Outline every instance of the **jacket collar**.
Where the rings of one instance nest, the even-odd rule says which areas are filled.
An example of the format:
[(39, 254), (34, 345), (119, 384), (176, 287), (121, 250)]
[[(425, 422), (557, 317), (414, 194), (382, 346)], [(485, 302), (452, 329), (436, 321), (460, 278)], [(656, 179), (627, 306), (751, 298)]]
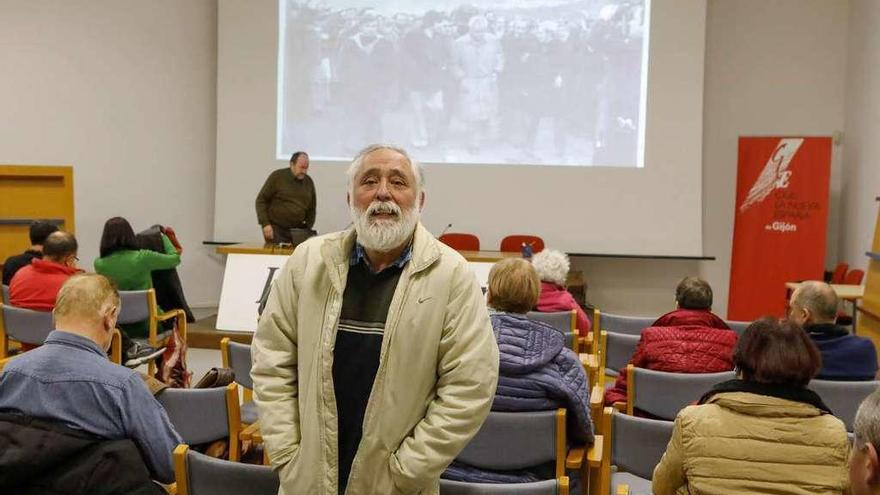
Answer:
[(812, 338), (825, 338), (825, 339), (845, 336), (849, 335), (849, 331), (845, 328), (832, 323), (823, 323), (821, 324), (814, 324), (805, 326), (804, 329), (809, 333)]
[(106, 359), (107, 354), (103, 351), (100, 348), (95, 342), (88, 338), (72, 333), (61, 330), (53, 330), (47, 337), (44, 344), (54, 344), (78, 348), (94, 353)]
[[(327, 237), (321, 246), (321, 255), (329, 268), (331, 283), (338, 292), (343, 291), (350, 261), (350, 257), (356, 242), (356, 232), (353, 227)], [(412, 243), (411, 259), (408, 265), (408, 270), (414, 274), (423, 271), (440, 258), (441, 253), (437, 240), (418, 222), (415, 231)]]
[(833, 414), (829, 407), (824, 403), (818, 394), (806, 388), (797, 388), (765, 384), (738, 379), (733, 379), (716, 385), (700, 399), (699, 404), (704, 404), (717, 401), (717, 394), (733, 392), (742, 392), (776, 398), (810, 405), (828, 414)]
[(30, 262), (35, 271), (46, 274), (63, 274), (72, 275), (82, 271), (75, 267), (71, 267), (54, 262), (46, 259), (39, 258), (35, 258)]

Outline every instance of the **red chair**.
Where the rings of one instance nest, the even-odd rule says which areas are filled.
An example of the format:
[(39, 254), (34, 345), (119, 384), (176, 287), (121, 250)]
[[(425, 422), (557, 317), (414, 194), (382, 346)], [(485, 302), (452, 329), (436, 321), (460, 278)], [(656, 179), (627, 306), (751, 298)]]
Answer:
[(843, 284), (848, 268), (849, 267), (847, 263), (841, 263), (838, 263), (833, 272), (831, 279), (828, 283), (835, 284)]
[(860, 285), (863, 279), (864, 275), (864, 271), (859, 269), (849, 270), (844, 279), (843, 284), (850, 285)]
[(502, 239), (500, 247), (500, 252), (521, 252), (523, 243), (532, 245), (532, 253), (538, 253), (544, 249), (544, 242), (540, 237), (529, 235), (511, 235)]
[(480, 242), (478, 237), (472, 234), (464, 233), (447, 233), (440, 236), (439, 240), (448, 246), (458, 251), (480, 251)]

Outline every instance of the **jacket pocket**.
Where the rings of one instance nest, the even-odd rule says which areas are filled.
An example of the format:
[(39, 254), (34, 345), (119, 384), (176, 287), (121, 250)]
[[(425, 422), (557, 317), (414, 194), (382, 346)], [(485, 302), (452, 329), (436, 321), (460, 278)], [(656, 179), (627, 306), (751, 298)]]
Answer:
[(297, 448), (288, 461), (280, 466), (277, 470), (281, 486), (290, 486), (296, 478), (296, 469), (298, 466), (300, 448)]

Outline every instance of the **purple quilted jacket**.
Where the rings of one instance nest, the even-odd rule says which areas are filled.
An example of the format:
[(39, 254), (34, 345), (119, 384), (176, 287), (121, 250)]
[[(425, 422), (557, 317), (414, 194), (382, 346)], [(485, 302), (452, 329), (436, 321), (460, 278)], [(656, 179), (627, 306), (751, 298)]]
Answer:
[[(523, 315), (507, 313), (494, 313), (490, 316), (500, 353), (500, 372), (492, 411), (524, 411), (547, 410), (563, 407), (567, 409), (568, 426), (567, 430), (569, 438), (580, 444), (593, 444), (593, 431), (589, 411), (587, 378), (577, 355), (565, 345), (563, 334), (547, 324), (529, 319)], [(527, 471), (504, 473), (487, 472), (455, 461), (442, 476), (447, 479), (476, 482), (514, 482), (535, 481), (534, 473)]]

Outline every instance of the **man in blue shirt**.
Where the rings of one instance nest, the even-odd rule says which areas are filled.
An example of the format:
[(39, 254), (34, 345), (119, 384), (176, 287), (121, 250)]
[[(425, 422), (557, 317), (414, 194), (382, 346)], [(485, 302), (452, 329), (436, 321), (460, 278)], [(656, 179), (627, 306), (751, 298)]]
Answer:
[(872, 341), (868, 338), (851, 335), (847, 329), (835, 324), (838, 306), (838, 298), (832, 287), (823, 282), (811, 281), (802, 284), (792, 295), (790, 303), (789, 318), (803, 327), (817, 345), (822, 357), (822, 367), (816, 378), (832, 380), (873, 380), (877, 374), (878, 368), (876, 350)]
[(69, 278), (60, 290), (53, 312), (56, 328), (47, 338), (44, 345), (10, 361), (0, 375), (0, 412), (17, 413), (29, 417), (55, 421), (67, 427), (109, 440), (130, 439), (135, 443), (153, 479), (166, 483), (174, 481), (172, 451), (181, 441), (162, 407), (154, 398), (137, 372), (110, 362), (107, 355), (120, 306), (119, 295), (108, 279), (100, 274), (81, 274)]

